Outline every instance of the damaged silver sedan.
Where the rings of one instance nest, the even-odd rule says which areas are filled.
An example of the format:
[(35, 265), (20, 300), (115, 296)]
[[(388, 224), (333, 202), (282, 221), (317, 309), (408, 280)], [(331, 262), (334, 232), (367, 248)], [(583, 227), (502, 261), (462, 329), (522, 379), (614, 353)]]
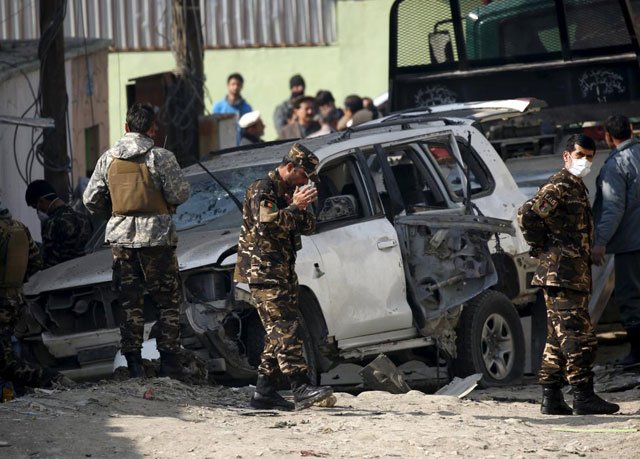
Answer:
[[(475, 128), (449, 119), (406, 129), (401, 124), (389, 123), (303, 141), (320, 159), (319, 199), (314, 208), (318, 221), (316, 234), (303, 238), (303, 248), (298, 254), (297, 271), (300, 282), (300, 311), (305, 353), (313, 380), (331, 384), (358, 383), (341, 372), (341, 368), (360, 367), (383, 352), (397, 363), (416, 362), (437, 372), (418, 371), (408, 380), (482, 373), (484, 385), (513, 383), (522, 376), (524, 365), (524, 337), (517, 310), (507, 296), (491, 288), (499, 280), (488, 245), (499, 251), (517, 236), (512, 222), (521, 194), (492, 147)], [(264, 331), (251, 301), (247, 285), (232, 283), (241, 213), (224, 187), (240, 201), (248, 185), (276, 166), (292, 144), (287, 142), (222, 153), (206, 163), (184, 169), (192, 188), (192, 197), (177, 210), (174, 220), (179, 231), (178, 257), (184, 292), (182, 323), (182, 345), (203, 360), (212, 381), (253, 379), (264, 343)], [(119, 343), (119, 324), (123, 314), (111, 285), (111, 254), (97, 234), (92, 253), (36, 274), (25, 287), (31, 317), (22, 333), (22, 351), (32, 359), (76, 378), (95, 378), (110, 375)], [(145, 294), (145, 338), (154, 336), (152, 299)], [(502, 209), (486, 218), (470, 200), (477, 195), (487, 208)], [(496, 182), (507, 191), (495, 196)]]

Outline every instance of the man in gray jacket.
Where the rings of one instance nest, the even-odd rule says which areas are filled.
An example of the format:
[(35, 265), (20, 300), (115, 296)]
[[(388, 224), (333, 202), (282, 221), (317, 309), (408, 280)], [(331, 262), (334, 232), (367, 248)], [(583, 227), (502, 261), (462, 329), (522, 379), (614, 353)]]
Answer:
[(593, 210), (595, 219), (595, 239), (592, 254), (593, 261), (597, 266), (603, 263), (605, 253), (615, 254), (615, 299), (619, 306), (622, 324), (627, 333), (631, 348), (630, 354), (618, 363), (625, 365), (640, 363), (640, 141), (632, 137), (632, 129), (629, 119), (624, 116), (616, 115), (608, 118), (605, 123), (606, 132), (605, 137), (607, 143), (612, 150), (605, 162), (596, 181), (597, 189)]
[(180, 331), (179, 320), (182, 293), (176, 254), (177, 236), (172, 217), (176, 207), (189, 198), (190, 188), (172, 152), (155, 146), (152, 138), (155, 128), (155, 113), (149, 104), (134, 104), (127, 113), (124, 136), (100, 157), (83, 196), (84, 204), (91, 213), (111, 214), (106, 227), (105, 239), (112, 247), (114, 285), (119, 293), (119, 300), (125, 318), (121, 326), (121, 352), (126, 358), (130, 377), (144, 377), (141, 354), (144, 326), (144, 303), (143, 292), (145, 287), (157, 306), (159, 331), (157, 342), (161, 358), (161, 373), (178, 379), (183, 373), (179, 357), (180, 349)]

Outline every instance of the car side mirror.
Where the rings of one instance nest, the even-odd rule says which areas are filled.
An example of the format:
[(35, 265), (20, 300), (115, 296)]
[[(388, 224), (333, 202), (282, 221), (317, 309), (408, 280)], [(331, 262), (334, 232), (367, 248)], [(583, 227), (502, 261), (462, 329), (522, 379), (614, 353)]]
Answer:
[(436, 31), (428, 34), (430, 60), (431, 58), (431, 63), (445, 63), (454, 62), (454, 59), (451, 36), (449, 31)]
[(346, 219), (358, 216), (358, 203), (354, 195), (337, 195), (327, 198), (324, 202), (322, 208), (319, 213), (317, 219), (318, 222), (326, 222)]

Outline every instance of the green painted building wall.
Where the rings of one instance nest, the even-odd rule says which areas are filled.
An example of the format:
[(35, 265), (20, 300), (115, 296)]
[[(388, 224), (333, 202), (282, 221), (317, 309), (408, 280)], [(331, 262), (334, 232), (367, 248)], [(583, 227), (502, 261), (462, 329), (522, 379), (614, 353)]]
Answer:
[[(275, 107), (289, 96), (288, 82), (290, 75), (301, 73), (307, 82), (307, 93), (313, 95), (320, 89), (330, 89), (340, 106), (348, 94), (375, 97), (388, 89), (388, 47), (389, 13), (393, 0), (340, 0), (337, 5), (337, 42), (328, 46), (213, 50), (205, 50), (204, 64), (206, 80), (205, 103), (209, 112), (214, 102), (226, 95), (226, 77), (235, 71), (242, 74), (245, 80), (243, 95), (253, 108), (262, 112), (262, 117), (267, 127), (264, 140), (273, 140), (276, 136), (272, 116)], [(126, 109), (126, 85), (129, 79), (174, 69), (174, 58), (169, 51), (158, 52), (133, 52), (111, 53), (109, 57), (109, 115), (111, 144), (122, 135)]]

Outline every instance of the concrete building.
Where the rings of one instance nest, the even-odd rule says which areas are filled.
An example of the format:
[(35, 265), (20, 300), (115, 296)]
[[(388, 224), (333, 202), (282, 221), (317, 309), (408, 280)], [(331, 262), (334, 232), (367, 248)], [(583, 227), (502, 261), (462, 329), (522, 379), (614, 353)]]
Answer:
[[(109, 145), (108, 92), (108, 40), (70, 38), (65, 40), (65, 58), (66, 90), (68, 97), (67, 153), (70, 160), (70, 177), (72, 186), (76, 187), (79, 178), (87, 176), (92, 170), (99, 156)], [(40, 239), (40, 225), (35, 212), (27, 207), (24, 199), (27, 183), (44, 177), (44, 169), (36, 150), (42, 130), (37, 128), (0, 124), (0, 185), (3, 195), (3, 202), (12, 212), (15, 217), (27, 224), (35, 240)], [(40, 65), (37, 40), (0, 40), (0, 115), (30, 118), (40, 116), (38, 94), (40, 79)]]
[[(339, 105), (347, 95), (354, 93), (374, 97), (386, 91), (388, 86), (388, 40), (389, 16), (392, 0), (200, 0), (204, 48), (205, 94), (204, 107), (210, 112), (214, 102), (226, 95), (226, 79), (229, 74), (239, 71), (245, 79), (243, 95), (253, 108), (261, 111), (266, 125), (265, 140), (272, 140), (277, 136), (271, 120), (273, 109), (289, 95), (288, 80), (294, 74), (301, 73), (307, 82), (307, 93), (314, 95), (318, 89), (330, 89)], [(108, 0), (68, 0), (65, 21), (65, 36), (112, 39), (108, 68), (110, 141), (114, 143), (122, 134), (127, 105), (126, 86), (130, 79), (171, 70), (176, 66), (170, 50), (171, 40), (171, 0), (112, 1)], [(0, 25), (0, 38), (37, 38), (39, 34), (37, 16), (38, 0), (23, 4), (0, 0), (0, 15), (9, 18)], [(447, 0), (432, 0), (436, 5), (445, 4)]]

